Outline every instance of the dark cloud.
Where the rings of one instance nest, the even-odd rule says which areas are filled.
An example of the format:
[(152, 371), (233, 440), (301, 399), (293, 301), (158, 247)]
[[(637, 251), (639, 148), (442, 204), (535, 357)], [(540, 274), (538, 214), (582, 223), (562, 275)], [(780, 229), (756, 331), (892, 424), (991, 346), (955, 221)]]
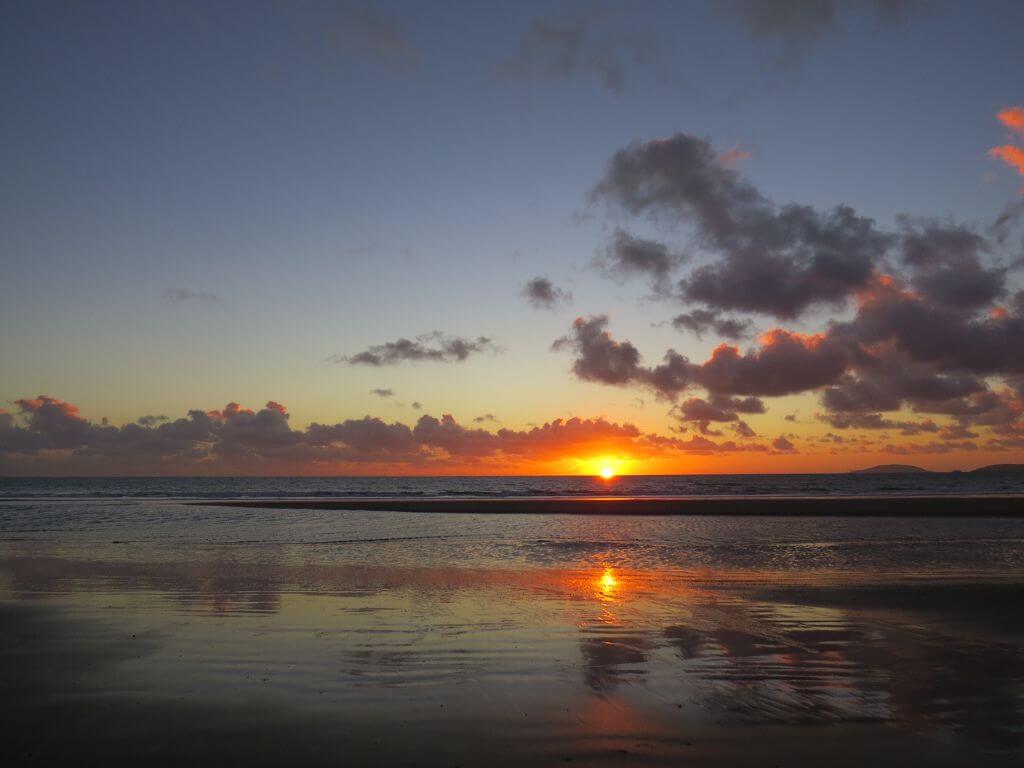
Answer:
[[(680, 301), (705, 305), (676, 316), (673, 326), (699, 335), (740, 336), (750, 329), (751, 321), (724, 312), (759, 313), (792, 320), (819, 306), (855, 303), (852, 318), (829, 321), (821, 333), (801, 334), (778, 328), (763, 334), (750, 350), (722, 343), (703, 364), (692, 363), (670, 349), (658, 369), (643, 366), (639, 352), (628, 340), (616, 341), (608, 334), (606, 317), (577, 322), (572, 335), (558, 343), (577, 352), (573, 370), (580, 379), (654, 389), (662, 397), (674, 399), (690, 388), (704, 388), (709, 397), (687, 400), (694, 412), (717, 396), (779, 396), (820, 390), (825, 421), (844, 428), (895, 429), (909, 435), (930, 430), (935, 424), (885, 415), (903, 410), (948, 416), (965, 429), (1014, 425), (1021, 415), (1013, 397), (997, 389), (999, 380), (1009, 384), (1024, 374), (1024, 291), (1015, 289), (1014, 270), (1022, 266), (1020, 254), (1003, 252), (1009, 233), (1016, 227), (1019, 211), (1012, 205), (986, 231), (953, 221), (900, 217), (897, 228), (886, 232), (845, 205), (825, 212), (801, 205), (778, 206), (719, 158), (708, 142), (682, 133), (664, 140), (635, 143), (615, 153), (592, 197), (609, 201), (631, 215), (647, 215), (656, 221), (688, 229), (703, 260), (677, 283)], [(649, 269), (662, 284), (675, 265), (652, 258)], [(668, 254), (667, 246), (644, 240), (641, 254)], [(715, 418), (688, 418), (682, 405), (679, 413), (706, 432)]]
[(417, 69), (421, 64), (422, 52), (405, 33), (395, 19), (371, 7), (346, 4), (339, 9), (336, 21), (325, 33), (343, 54), (355, 54), (369, 57), (396, 71), (409, 71)]
[(654, 40), (650, 35), (629, 31), (621, 19), (615, 20), (595, 8), (568, 18), (560, 19), (533, 19), (521, 36), (517, 52), (501, 61), (494, 67), (494, 74), (501, 79), (532, 82), (559, 81), (577, 76), (593, 78), (606, 90), (619, 94), (625, 91), (627, 84), (627, 69), (633, 66), (658, 67), (658, 57)]
[(907, 289), (894, 279), (883, 279), (875, 282), (870, 291), (864, 292), (856, 317), (848, 323), (837, 324), (832, 332), (834, 336), (847, 338), (865, 348), (878, 348), (884, 345), (891, 346), (915, 364), (925, 365), (947, 374), (1016, 374), (1024, 372), (1024, 357), (1018, 353), (1024, 343), (1024, 308), (1018, 292), (1006, 306), (993, 307), (988, 314), (963, 313), (958, 306), (953, 308), (932, 302), (924, 295)]
[(724, 317), (714, 310), (697, 309), (690, 312), (677, 315), (672, 321), (673, 326), (679, 330), (686, 330), (691, 332), (699, 339), (703, 339), (703, 334), (710, 331), (723, 338), (738, 340), (747, 336), (751, 330), (753, 323), (749, 320), (742, 320), (730, 317)]
[(774, 46), (776, 63), (785, 67), (797, 64), (826, 37), (838, 28), (849, 11), (859, 7), (867, 7), (873, 10), (877, 24), (898, 24), (914, 12), (927, 4), (920, 0), (732, 0), (725, 5), (729, 13), (739, 20), (755, 39)]
[[(951, 274), (938, 291), (933, 283), (911, 287), (889, 277), (880, 277), (861, 294), (859, 310), (851, 321), (831, 325), (830, 337), (849, 346), (853, 362), (850, 371), (822, 392), (822, 405), (832, 414), (878, 413), (910, 407), (914, 412), (949, 415), (975, 424), (1012, 422), (1020, 416), (1013, 393), (993, 391), (991, 378), (998, 377), (1010, 382), (1024, 370), (1019, 350), (1024, 348), (1024, 314), (1015, 294), (1005, 306), (988, 303), (1005, 291), (985, 288), (979, 292), (990, 297), (984, 301), (978, 296), (980, 283), (966, 280), (960, 288), (953, 287), (956, 278)], [(926, 265), (923, 273), (930, 277), (943, 274), (949, 262), (973, 261), (973, 256), (934, 255), (932, 250), (906, 256), (913, 270), (919, 262)], [(968, 266), (967, 275), (977, 274), (978, 266)]]
[(939, 426), (929, 419), (921, 421), (911, 421), (895, 420), (884, 417), (879, 413), (828, 413), (819, 415), (821, 419), (840, 429), (896, 430), (905, 435), (914, 435), (939, 431)]
[(695, 375), (696, 381), (711, 392), (736, 395), (775, 396), (798, 393), (819, 388), (835, 381), (843, 374), (850, 361), (845, 346), (825, 334), (809, 335), (794, 333), (781, 329), (774, 329), (760, 336), (760, 346), (741, 353), (738, 348), (723, 343), (714, 350), (710, 359), (701, 365)]
[(693, 367), (686, 358), (671, 350), (666, 353), (662, 365), (654, 367), (641, 366), (639, 351), (628, 341), (616, 342), (607, 331), (608, 316), (600, 315), (576, 319), (569, 335), (556, 340), (553, 345), (554, 350), (571, 349), (576, 356), (572, 369), (575, 375), (582, 380), (619, 386), (640, 385), (652, 388), (661, 398), (674, 399), (690, 385)]
[(335, 362), (343, 362), (352, 365), (386, 366), (407, 362), (462, 362), (471, 355), (486, 351), (497, 351), (490, 338), (481, 336), (474, 339), (448, 336), (437, 330), (432, 333), (420, 336), (413, 340), (401, 338), (395, 341), (372, 346), (362, 352), (349, 356), (335, 356), (329, 359)]
[(521, 293), (526, 300), (536, 308), (547, 309), (554, 309), (558, 304), (571, 302), (572, 294), (555, 286), (547, 276), (538, 276), (528, 281), (524, 286)]
[(945, 224), (930, 220), (918, 221), (903, 219), (902, 258), (910, 273), (909, 281), (923, 299), (937, 306), (954, 310), (971, 311), (988, 305), (1005, 294), (1007, 268), (983, 264), (981, 256), (989, 254), (989, 247), (985, 237), (963, 225)]
[(740, 419), (739, 414), (760, 414), (765, 412), (764, 404), (759, 398), (751, 397), (741, 399), (722, 395), (712, 395), (708, 400), (698, 397), (692, 397), (673, 407), (671, 414), (684, 424), (694, 423), (702, 434), (720, 434), (711, 430), (709, 425), (713, 422), (732, 422), (738, 435), (742, 437), (753, 437), (757, 434), (744, 422)]
[(798, 448), (788, 439), (784, 436), (780, 436), (772, 440), (771, 447), (775, 452), (782, 453), (796, 453)]
[(647, 214), (684, 224), (693, 230), (701, 247), (718, 259), (695, 268), (679, 285), (681, 298), (717, 309), (759, 313), (793, 319), (817, 304), (839, 304), (870, 280), (874, 266), (892, 243), (892, 236), (878, 230), (873, 222), (844, 205), (825, 212), (801, 205), (777, 206), (720, 159), (706, 140), (680, 133), (667, 139), (633, 144), (614, 153), (605, 175), (593, 190), (593, 197), (615, 203), (631, 214)]
[(676, 406), (673, 410), (676, 416), (682, 421), (737, 421), (739, 413), (750, 414), (762, 414), (766, 411), (763, 401), (756, 397), (736, 398), (720, 395), (713, 395), (707, 400), (698, 397), (690, 398)]
[(623, 278), (638, 276), (648, 279), (653, 289), (659, 293), (669, 293), (671, 286), (671, 273), (685, 258), (683, 254), (674, 253), (665, 245), (655, 241), (635, 237), (621, 229), (616, 229), (611, 242), (598, 260), (598, 266), (612, 275)]
[(140, 417), (137, 421), (138, 424), (144, 427), (152, 427), (162, 422), (165, 422), (169, 420), (167, 416), (163, 415), (147, 415)]
[(411, 407), (415, 410), (421, 410), (423, 406), (422, 405), (419, 401), (415, 401), (411, 403)]
[(383, 398), (389, 398), (394, 396), (394, 391), (389, 388), (375, 388), (370, 390), (370, 394)]
[(734, 432), (741, 438), (753, 438), (757, 436), (757, 434), (744, 420), (738, 420), (733, 424), (731, 425)]
[(202, 291), (198, 291), (182, 288), (166, 289), (164, 296), (166, 300), (173, 304), (189, 303), (188, 302), (211, 304), (219, 302), (220, 298), (215, 293)]
[(493, 413), (487, 413), (473, 418), (474, 423), (498, 423), (501, 421)]
[(738, 348), (724, 344), (715, 349), (710, 359), (698, 366), (673, 350), (666, 351), (661, 365), (653, 367), (642, 366), (640, 352), (628, 341), (615, 341), (607, 331), (607, 315), (576, 319), (571, 334), (554, 341), (554, 350), (569, 349), (577, 355), (573, 365), (573, 373), (582, 380), (620, 386), (647, 386), (664, 399), (674, 399), (692, 385), (698, 385), (713, 393), (722, 395), (777, 396), (817, 389), (834, 382), (843, 374), (849, 363), (849, 355), (845, 345), (824, 334), (806, 335), (775, 329), (761, 335), (760, 346), (741, 353)]

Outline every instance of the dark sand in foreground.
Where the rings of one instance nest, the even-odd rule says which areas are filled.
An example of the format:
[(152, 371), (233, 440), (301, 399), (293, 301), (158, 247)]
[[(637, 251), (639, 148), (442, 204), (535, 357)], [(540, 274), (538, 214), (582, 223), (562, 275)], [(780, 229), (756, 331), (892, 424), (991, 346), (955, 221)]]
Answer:
[[(132, 500), (9, 504), (0, 508), (0, 753), (0, 765), (295, 766), (749, 766), (807, 767), (1018, 766), (1024, 761), (1024, 521), (1011, 518), (844, 518), (451, 515), (252, 509)], [(459, 500), (462, 511), (481, 510), (478, 500)]]
[[(1019, 651), (1020, 621), (1005, 622), (1005, 605), (1020, 605), (1020, 585), (848, 587), (720, 587), (679, 583), (654, 573), (558, 572), (496, 578), (471, 571), (421, 572), (277, 571), (271, 583), (258, 565), (108, 563), (14, 558), (0, 564), (18, 588), (0, 603), (0, 670), (4, 692), (0, 713), (6, 728), (0, 753), (5, 765), (149, 765), (558, 766), (775, 766), (1013, 766), (1021, 756), (1020, 703), (1024, 658)], [(50, 589), (72, 581), (80, 585), (56, 602)], [(115, 580), (86, 590), (82, 585), (105, 571)]]

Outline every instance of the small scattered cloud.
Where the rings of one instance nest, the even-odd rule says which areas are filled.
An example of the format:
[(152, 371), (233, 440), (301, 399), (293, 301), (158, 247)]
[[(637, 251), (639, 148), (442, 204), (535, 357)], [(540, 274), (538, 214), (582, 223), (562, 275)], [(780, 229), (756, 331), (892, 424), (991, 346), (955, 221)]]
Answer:
[(772, 441), (771, 444), (773, 451), (780, 453), (797, 453), (797, 448), (786, 436), (779, 436)]
[(176, 288), (172, 289), (167, 289), (164, 294), (166, 300), (172, 304), (193, 303), (201, 303), (210, 304), (219, 302), (220, 298), (217, 294), (205, 291), (199, 291), (183, 288)]
[(1024, 125), (1024, 107), (1016, 106), (1007, 108), (997, 113), (997, 119), (1011, 132), (1010, 139), (1007, 143), (990, 149), (988, 154), (992, 157), (1000, 160), (1019, 174), (1024, 176)]
[(577, 76), (596, 80), (603, 89), (621, 95), (627, 88), (629, 70), (637, 68), (653, 69), (660, 78), (664, 76), (655, 35), (630, 28), (623, 20), (614, 18), (608, 12), (593, 8), (562, 19), (534, 18), (523, 32), (516, 52), (500, 61), (493, 67), (493, 75), (503, 80), (534, 82), (557, 82)]
[(789, 0), (732, 0), (723, 6), (729, 14), (743, 25), (754, 39), (774, 46), (776, 65), (791, 67), (801, 63), (824, 39), (841, 28), (850, 12), (858, 8), (868, 7), (873, 11), (876, 23), (881, 26), (897, 25), (909, 19), (912, 14), (928, 5), (921, 0)]
[(711, 331), (720, 337), (732, 340), (738, 340), (748, 336), (752, 328), (752, 321), (722, 316), (718, 311), (698, 309), (691, 312), (678, 315), (672, 320), (672, 325), (679, 330), (686, 330), (694, 334), (698, 339), (702, 339), (704, 334)]
[(618, 227), (614, 233), (611, 242), (596, 259), (597, 266), (612, 276), (625, 279), (634, 276), (639, 276), (647, 279), (656, 294), (667, 295), (671, 289), (671, 272), (686, 260), (686, 255), (671, 250), (666, 245), (653, 240), (636, 237)]
[(345, 3), (338, 11), (335, 23), (325, 31), (329, 40), (345, 55), (353, 54), (369, 57), (395, 71), (412, 71), (419, 68), (423, 57), (421, 51), (406, 34), (401, 25), (396, 19), (371, 7)]
[(572, 299), (572, 294), (554, 285), (547, 276), (538, 276), (527, 281), (521, 292), (522, 296), (533, 306), (540, 309), (553, 309), (560, 304), (569, 303)]
[(370, 390), (370, 394), (374, 395), (381, 398), (389, 398), (393, 397), (395, 393), (392, 389), (388, 388), (375, 388)]
[(496, 353), (497, 349), (490, 338), (481, 336), (475, 338), (453, 337), (438, 331), (416, 337), (413, 341), (402, 337), (395, 341), (371, 346), (365, 350), (353, 355), (335, 355), (328, 359), (334, 362), (379, 367), (399, 364), (406, 362), (436, 362), (447, 363), (464, 361), (471, 355), (487, 351)]

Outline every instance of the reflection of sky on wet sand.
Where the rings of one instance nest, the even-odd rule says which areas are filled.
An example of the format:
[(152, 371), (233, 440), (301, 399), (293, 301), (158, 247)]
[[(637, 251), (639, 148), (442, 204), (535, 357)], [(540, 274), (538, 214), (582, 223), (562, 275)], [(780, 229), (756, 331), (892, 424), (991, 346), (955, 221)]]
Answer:
[[(351, 563), (300, 563), (273, 550), (208, 552), (197, 560), (72, 558), (40, 546), (7, 546), (0, 567), (3, 606), (45, 606), (70, 625), (87, 627), (96, 647), (122, 649), (108, 661), (110, 677), (90, 680), (99, 698), (120, 697), (128, 690), (171, 701), (259, 702), (314, 716), (410, 722), (410, 732), (485, 728), (514, 744), (528, 736), (533, 756), (614, 759), (733, 758), (754, 724), (778, 734), (787, 728), (825, 724), (833, 736), (870, 729), (873, 741), (852, 740), (854, 750), (881, 739), (893, 740), (893, 753), (943, 746), (942, 759), (987, 753), (994, 761), (1020, 752), (1024, 667), (1019, 630), (977, 620), (979, 604), (998, 614), (1024, 596), (1019, 582), (975, 579), (953, 587), (929, 580), (858, 586), (806, 575), (781, 584), (776, 571), (700, 572), (623, 567), (624, 552), (595, 552), (575, 568), (392, 567)], [(939, 609), (916, 610), (906, 591), (956, 595)], [(62, 685), (81, 686), (74, 663)], [(798, 738), (817, 738), (823, 731), (811, 729)]]

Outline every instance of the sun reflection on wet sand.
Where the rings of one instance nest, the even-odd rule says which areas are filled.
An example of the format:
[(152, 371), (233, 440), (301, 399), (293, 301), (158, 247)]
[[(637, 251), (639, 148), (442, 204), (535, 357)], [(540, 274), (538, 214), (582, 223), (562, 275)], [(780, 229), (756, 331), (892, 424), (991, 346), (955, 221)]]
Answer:
[[(447, 765), (466, 762), (475, 733), (490, 734), (478, 758), (500, 744), (509, 751), (500, 765), (589, 758), (616, 765), (630, 760), (669, 763), (700, 755), (701, 764), (741, 764), (750, 757), (729, 743), (749, 742), (750, 726), (830, 725), (828, 739), (808, 740), (809, 753), (855, 728), (868, 728), (872, 738), (848, 741), (853, 754), (866, 758), (877, 739), (892, 739), (898, 749), (929, 750), (940, 742), (1022, 753), (1020, 687), (1024, 668), (1014, 643), (1024, 626), (997, 635), (969, 618), (979, 605), (1011, 604), (1023, 595), (1020, 586), (983, 584), (962, 593), (916, 582), (906, 589), (843, 577), (732, 569), (691, 571), (638, 567), (633, 547), (595, 539), (593, 546), (572, 541), (579, 564), (573, 568), (399, 567), (360, 563), (297, 563), (262, 550), (248, 562), (240, 549), (206, 550), (207, 560), (89, 559), (0, 550), (0, 609), (19, 605), (60, 612), (72, 625), (50, 640), (35, 629), (23, 635), (38, 639), (14, 649), (26, 674), (58, 654), (98, 657), (110, 672), (89, 677), (83, 701), (119, 697), (124, 686), (170, 699), (219, 700), (240, 707), (257, 695), (293, 716), (363, 718), (368, 733), (394, 722), (409, 722), (416, 734), (370, 762), (401, 763), (445, 732)], [(70, 672), (53, 697), (79, 690), (82, 680)], [(57, 651), (81, 635), (96, 648)], [(930, 764), (954, 764), (967, 753), (953, 751)], [(769, 749), (773, 759), (790, 754), (782, 739)]]
[(609, 600), (614, 599), (620, 586), (620, 583), (613, 569), (609, 567), (605, 567), (597, 578), (597, 590), (599, 595), (602, 599)]

